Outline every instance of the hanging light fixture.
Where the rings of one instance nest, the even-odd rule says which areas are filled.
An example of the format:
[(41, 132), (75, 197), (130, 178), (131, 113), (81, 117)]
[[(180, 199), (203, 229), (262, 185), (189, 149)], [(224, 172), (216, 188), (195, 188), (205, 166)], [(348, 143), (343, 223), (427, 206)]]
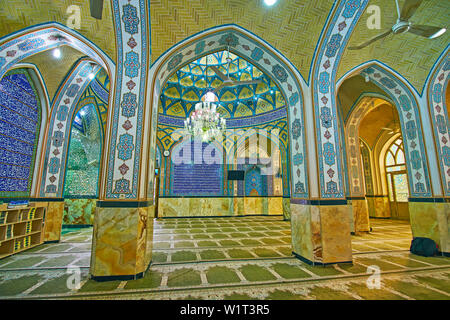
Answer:
[[(226, 120), (220, 116), (220, 115), (217, 111), (217, 104), (214, 103), (215, 94), (209, 90), (205, 95), (205, 101), (200, 102), (195, 105), (195, 109), (188, 118), (184, 121), (185, 129), (194, 137), (200, 137), (203, 142), (210, 142), (221, 137), (226, 129)], [(206, 56), (205, 78), (208, 85), (208, 77), (207, 73), (208, 63), (208, 56)]]

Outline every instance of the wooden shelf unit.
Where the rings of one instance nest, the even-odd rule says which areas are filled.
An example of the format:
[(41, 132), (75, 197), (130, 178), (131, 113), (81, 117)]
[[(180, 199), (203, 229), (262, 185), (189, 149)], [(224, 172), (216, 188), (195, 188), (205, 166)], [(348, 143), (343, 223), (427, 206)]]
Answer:
[(43, 243), (44, 224), (47, 207), (39, 203), (31, 203), (27, 206), (14, 208), (8, 208), (6, 204), (0, 205), (0, 259), (8, 256), (34, 247)]

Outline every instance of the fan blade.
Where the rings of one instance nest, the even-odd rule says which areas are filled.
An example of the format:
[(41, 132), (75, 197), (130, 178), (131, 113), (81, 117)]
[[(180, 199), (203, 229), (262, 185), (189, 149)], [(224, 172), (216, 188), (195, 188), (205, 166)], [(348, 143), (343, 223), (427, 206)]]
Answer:
[(225, 81), (230, 79), (222, 73), (218, 68), (214, 66), (210, 66), (210, 67), (222, 81)]
[(255, 80), (253, 81), (245, 81), (237, 82), (233, 84), (234, 86), (237, 85), (244, 85), (259, 84), (263, 82), (260, 80)]
[(434, 38), (443, 34), (446, 30), (445, 28), (423, 25), (412, 25), (408, 31), (414, 34), (428, 38)]
[(349, 50), (358, 50), (363, 48), (378, 40), (387, 36), (392, 33), (392, 29), (389, 29), (389, 30), (379, 35), (378, 35), (371, 39), (357, 46), (348, 47)]
[(417, 9), (419, 7), (423, 0), (406, 0), (403, 5), (399, 19), (399, 20), (403, 21), (407, 21), (413, 16)]
[(90, 10), (91, 16), (97, 19), (101, 20), (102, 18), (103, 4), (103, 0), (90, 0)]
[(218, 86), (218, 87), (213, 90), (214, 94), (215, 93), (221, 92), (219, 91), (225, 87), (230, 86), (225, 83), (222, 83), (222, 84)]

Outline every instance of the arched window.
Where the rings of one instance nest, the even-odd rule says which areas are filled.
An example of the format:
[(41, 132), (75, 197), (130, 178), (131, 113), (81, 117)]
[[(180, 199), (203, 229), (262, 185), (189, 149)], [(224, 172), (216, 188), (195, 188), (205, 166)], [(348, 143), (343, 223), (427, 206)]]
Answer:
[(406, 168), (405, 155), (403, 145), (403, 140), (400, 138), (393, 142), (386, 153), (385, 160), (385, 167), (389, 193), (389, 197), (391, 201), (400, 202), (407, 202), (409, 194), (408, 189), (408, 183), (407, 179)]
[(9, 71), (0, 81), (0, 196), (9, 198), (14, 197), (28, 197), (31, 191), (33, 175), (41, 121), (41, 102), (33, 80), (27, 69), (22, 68)]

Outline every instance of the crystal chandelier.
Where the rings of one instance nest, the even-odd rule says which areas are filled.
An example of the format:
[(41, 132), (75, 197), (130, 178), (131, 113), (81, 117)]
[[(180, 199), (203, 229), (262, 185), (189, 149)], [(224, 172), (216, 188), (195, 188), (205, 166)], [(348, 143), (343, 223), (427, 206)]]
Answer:
[(206, 101), (208, 102), (200, 102), (195, 105), (195, 109), (190, 116), (184, 122), (186, 130), (194, 137), (201, 137), (203, 142), (210, 142), (221, 137), (226, 129), (226, 121), (223, 117), (222, 119), (217, 111), (216, 113), (216, 104)]

